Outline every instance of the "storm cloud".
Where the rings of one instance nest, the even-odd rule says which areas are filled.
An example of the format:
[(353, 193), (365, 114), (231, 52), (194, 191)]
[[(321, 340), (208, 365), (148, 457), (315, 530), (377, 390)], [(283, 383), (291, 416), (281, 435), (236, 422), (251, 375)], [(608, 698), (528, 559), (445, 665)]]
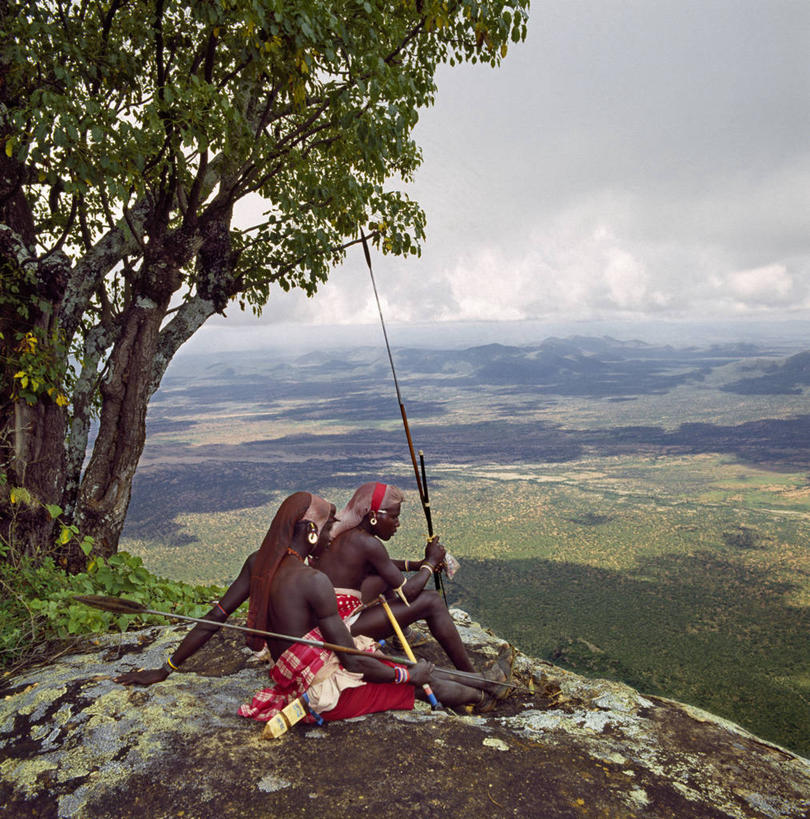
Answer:
[[(375, 269), (387, 319), (394, 321), (650, 318), (670, 319), (755, 316), (807, 318), (810, 305), (810, 62), (807, 58), (810, 4), (791, 0), (600, 0), (556, 0), (533, 4), (527, 42), (513, 47), (500, 69), (468, 65), (440, 71), (436, 106), (423, 113), (416, 134), (425, 162), (409, 191), (426, 209), (429, 233), (420, 259), (375, 258)], [(313, 304), (299, 294), (274, 294), (263, 321), (372, 322), (377, 311), (359, 250), (322, 287)]]

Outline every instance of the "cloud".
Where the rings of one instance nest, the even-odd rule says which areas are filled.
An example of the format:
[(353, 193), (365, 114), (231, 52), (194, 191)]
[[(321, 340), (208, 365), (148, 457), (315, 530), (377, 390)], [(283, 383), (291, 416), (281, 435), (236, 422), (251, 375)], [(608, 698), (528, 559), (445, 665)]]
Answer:
[(774, 264), (758, 268), (731, 272), (724, 276), (716, 276), (711, 278), (711, 285), (715, 291), (719, 303), (724, 305), (729, 312), (740, 314), (765, 311), (771, 309), (782, 309), (787, 313), (810, 308), (810, 285), (805, 277), (799, 279), (792, 275), (784, 265)]
[(773, 300), (778, 303), (783, 301), (792, 294), (794, 284), (784, 265), (770, 265), (765, 267), (731, 273), (727, 278), (732, 294), (738, 299), (753, 300)]
[[(810, 237), (805, 220), (810, 208), (810, 105), (810, 64), (806, 56), (806, 31), (810, 29), (810, 4), (781, 0), (658, 0), (654, 4), (633, 0), (552, 0), (532, 9), (528, 42), (512, 48), (501, 69), (471, 66), (441, 69), (437, 106), (422, 113), (416, 136), (426, 160), (409, 190), (428, 215), (428, 236), (421, 259), (374, 258), (375, 271), (386, 321), (407, 322), (545, 319), (730, 317), (752, 313), (791, 314), (810, 309)], [(326, 324), (377, 321), (377, 311), (360, 251), (335, 271), (314, 299), (274, 292), (264, 321)]]

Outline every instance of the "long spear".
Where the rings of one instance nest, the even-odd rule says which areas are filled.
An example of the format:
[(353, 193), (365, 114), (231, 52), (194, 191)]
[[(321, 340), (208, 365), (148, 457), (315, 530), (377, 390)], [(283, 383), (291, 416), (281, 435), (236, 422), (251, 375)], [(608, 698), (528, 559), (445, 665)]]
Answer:
[[(360, 232), (364, 254), (369, 271), (388, 356), (393, 377), (396, 393), (415, 476), (417, 488), (425, 517), (429, 538), (433, 538), (433, 531), (431, 511), (426, 486), (422, 479), (424, 475), (424, 459), (420, 450), (420, 457), (422, 461), (422, 477), (418, 465), (405, 408), (398, 382), (396, 371), (387, 332), (372, 266), (370, 253), (366, 236), (361, 228)], [(434, 580), (435, 588), (444, 592), (441, 577), (441, 572), (437, 570), (434, 574)]]
[(222, 627), (258, 635), (345, 653), (368, 656), (369, 653), (359, 649), (307, 638), (299, 637), (232, 624), (150, 609), (143, 604), (127, 598), (119, 598), (97, 595), (75, 595), (74, 599), (91, 607), (123, 614), (152, 614), (191, 623), (202, 624), (216, 628)]
[[(318, 640), (256, 629), (229, 623), (215, 621), (151, 609), (144, 604), (125, 598), (119, 598), (97, 595), (75, 595), (74, 599), (89, 606), (107, 611), (130, 615), (151, 614), (187, 622), (202, 624), (216, 628), (220, 627), (301, 644), (343, 653), (388, 660), (411, 667), (416, 664), (408, 658), (388, 655), (377, 652), (370, 652), (355, 648)], [(481, 680), (480, 676), (472, 673), (434, 666), (434, 671), (441, 675), (470, 680)], [(509, 682), (497, 683), (516, 688), (525, 688), (517, 684)], [(525, 687), (526, 692), (531, 690)]]

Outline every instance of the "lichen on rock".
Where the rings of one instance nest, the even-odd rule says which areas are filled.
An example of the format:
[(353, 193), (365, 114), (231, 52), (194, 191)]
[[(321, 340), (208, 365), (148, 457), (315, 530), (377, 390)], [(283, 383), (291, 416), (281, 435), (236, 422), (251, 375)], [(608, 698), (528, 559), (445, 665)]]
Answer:
[[(641, 694), (623, 683), (588, 679), (516, 652), (515, 679), (525, 686), (487, 715), (434, 712), (421, 703), (415, 711), (378, 714), (321, 727), (300, 724), (276, 741), (261, 740), (261, 725), (237, 716), (235, 709), (263, 684), (265, 669), (252, 661), (240, 638), (223, 630), (178, 673), (145, 690), (116, 685), (114, 676), (130, 668), (158, 666), (181, 637), (182, 628), (166, 627), (107, 637), (48, 666), (27, 671), (8, 682), (0, 703), (0, 798), (9, 815), (117, 818), (122, 812), (146, 817), (275, 815), (342, 816), (362, 814), (395, 815), (405, 805), (418, 803), (423, 816), (468, 815), (667, 817), (804, 817), (810, 814), (810, 762), (749, 734), (737, 726), (681, 703)], [(452, 610), (463, 639), (479, 668), (494, 658), (503, 641), (459, 610)], [(431, 640), (417, 652), (440, 665), (448, 661)]]

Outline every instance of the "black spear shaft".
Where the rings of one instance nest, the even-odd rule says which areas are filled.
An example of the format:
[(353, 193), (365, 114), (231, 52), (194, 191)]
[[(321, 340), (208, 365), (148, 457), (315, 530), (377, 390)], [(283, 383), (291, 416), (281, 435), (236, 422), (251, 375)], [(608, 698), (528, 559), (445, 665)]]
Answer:
[(418, 467), (406, 412), (398, 382), (397, 376), (382, 310), (372, 266), (371, 259), (366, 237), (361, 229), (361, 238), (365, 257), (370, 275), (387, 352), (393, 377), (397, 398), (402, 418), (407, 441), (421, 503), (425, 512), (429, 530), (431, 529), (429, 510), (425, 509), (424, 493)]
[[(419, 456), (423, 493), (423, 507), (426, 518), (429, 538), (433, 536), (432, 520), (427, 479), (425, 465), (423, 450), (419, 450)], [(442, 574), (440, 570), (433, 573), (435, 589), (441, 593), (447, 607), (447, 601)]]
[[(399, 404), (399, 411), (401, 415), (413, 467), (413, 473), (416, 480), (416, 487), (425, 517), (429, 538), (433, 538), (433, 519), (431, 514), (427, 488), (427, 476), (425, 472), (425, 459), (420, 448), (419, 453), (419, 459), (422, 465), (421, 476), (416, 461), (416, 454), (413, 448), (413, 441), (407, 415), (397, 379), (397, 371), (394, 365), (394, 357), (391, 353), (391, 346), (388, 342), (388, 332), (385, 327), (385, 320), (382, 313), (382, 308), (373, 269), (371, 265), (371, 255), (365, 233), (360, 229), (360, 237), (363, 242), (363, 251), (371, 280), (371, 285), (374, 290), (374, 298), (377, 303), (377, 311), (380, 315), (380, 324), (383, 330), (383, 336), (391, 368), (391, 373), (394, 377), (394, 387), (397, 392), (397, 400)], [(433, 584), (437, 591), (441, 591), (445, 606), (448, 598), (445, 593), (441, 570), (433, 572)]]
[[(397, 398), (402, 418), (418, 491), (426, 522), (429, 538), (433, 537), (432, 517), (424, 479), (424, 462), (422, 458), (422, 476), (418, 465), (405, 408), (398, 382), (392, 354), (372, 266), (369, 248), (366, 236), (361, 228), (360, 233), (365, 257), (369, 271), (377, 306), (387, 352), (393, 377)], [(434, 583), (437, 590), (443, 589), (439, 571), (434, 571)]]
[(419, 459), (421, 476), (423, 493), (423, 506), (425, 514), (429, 538), (433, 536), (433, 531), (431, 509), (430, 504), (424, 457), (423, 451), (419, 449)]

